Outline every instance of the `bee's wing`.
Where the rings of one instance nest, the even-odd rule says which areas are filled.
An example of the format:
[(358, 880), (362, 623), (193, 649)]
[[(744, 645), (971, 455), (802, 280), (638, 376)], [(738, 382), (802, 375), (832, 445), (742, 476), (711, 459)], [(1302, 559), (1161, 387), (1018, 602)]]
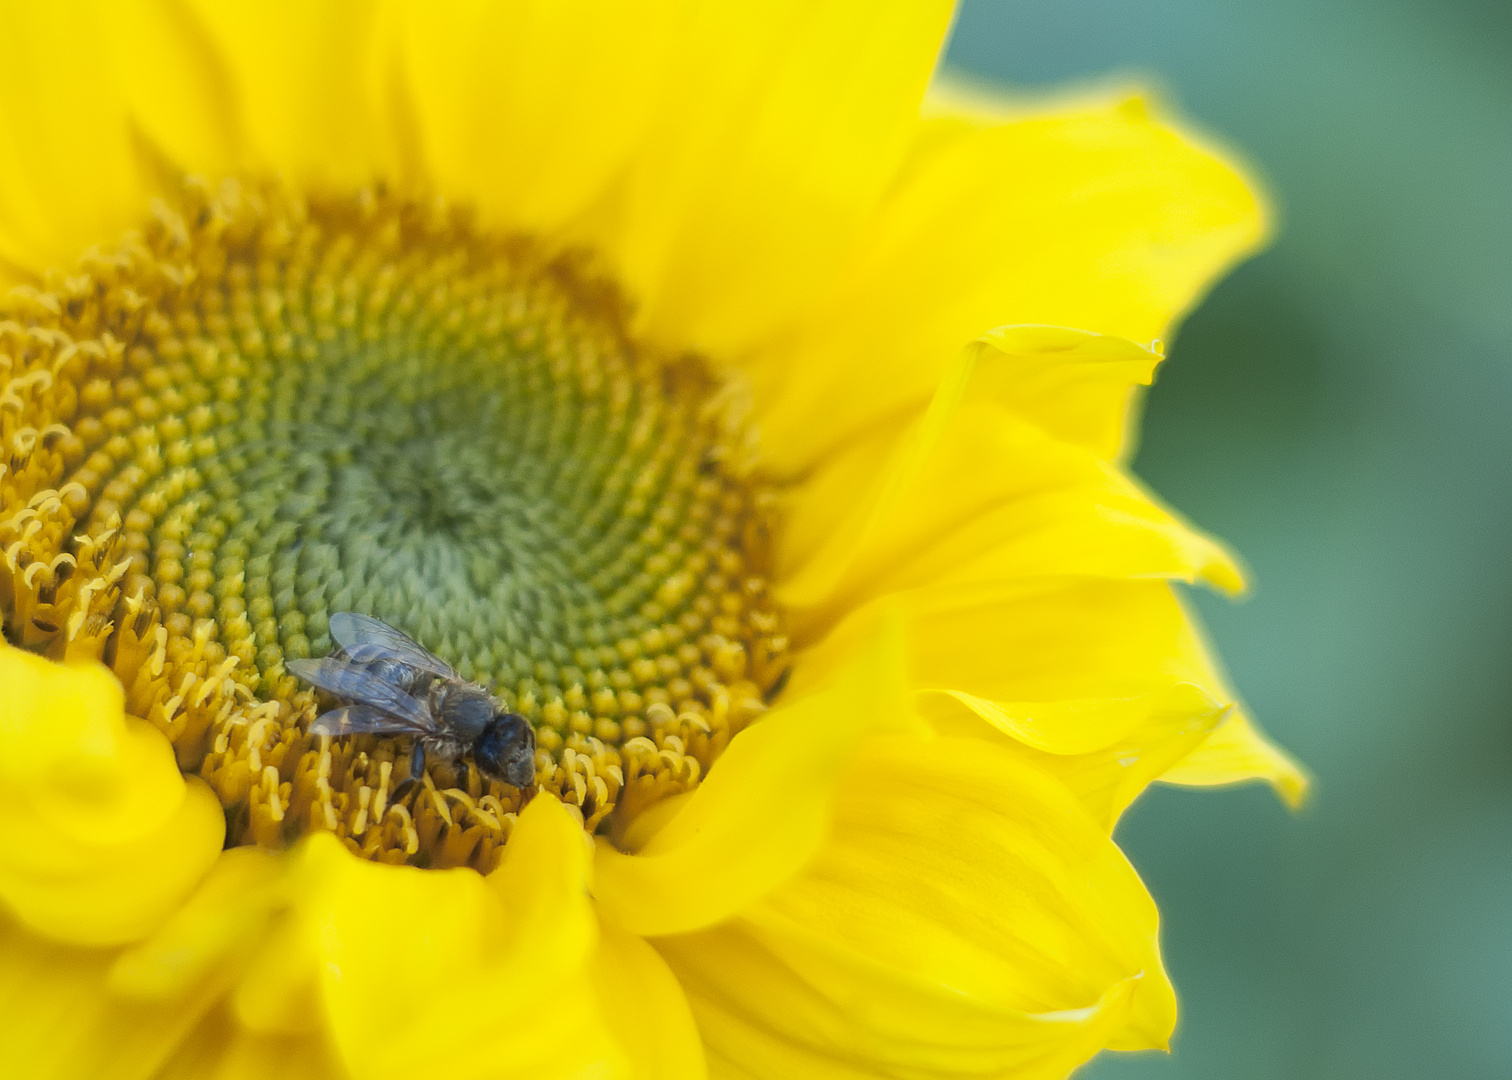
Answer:
[(457, 674), (450, 666), (404, 634), (378, 619), (353, 612), (338, 612), (329, 617), (329, 631), (332, 638), (353, 662), (366, 663), (378, 660), (397, 661), (419, 671), (448, 679), (457, 679)]
[(346, 660), (327, 658), (320, 660), (295, 659), (287, 662), (287, 670), (299, 678), (338, 697), (344, 698), (358, 705), (369, 706), (390, 716), (398, 724), (428, 731), (434, 730), (437, 725), (426, 705), (395, 685), (381, 678), (366, 668)]
[(339, 736), (357, 734), (401, 735), (406, 734), (425, 734), (429, 729), (394, 716), (383, 710), (370, 705), (357, 704), (342, 707), (322, 714), (310, 725), (309, 734)]

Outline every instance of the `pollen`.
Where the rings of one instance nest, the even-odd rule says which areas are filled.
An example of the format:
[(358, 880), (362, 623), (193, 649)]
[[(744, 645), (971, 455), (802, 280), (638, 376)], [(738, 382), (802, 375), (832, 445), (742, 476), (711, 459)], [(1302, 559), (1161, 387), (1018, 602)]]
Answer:
[[(71, 272), (13, 290), (0, 305), (0, 607), (8, 642), (62, 661), (104, 661), (123, 683), (129, 712), (154, 724), (172, 741), (181, 770), (205, 779), (226, 807), (229, 843), (283, 847), (312, 829), (332, 832), (363, 858), (423, 866), (493, 868), (525, 800), (557, 797), (596, 832), (699, 783), (732, 737), (763, 712), (788, 663), (782, 616), (766, 588), (775, 498), (756, 472), (740, 394), (697, 357), (667, 356), (633, 340), (624, 301), (581, 257), (547, 253), (530, 239), (487, 232), (456, 207), (376, 190), (317, 195), (246, 181), (190, 182), (114, 249), (90, 251)], [(376, 736), (312, 737), (308, 725), (329, 703), (286, 672), (286, 660), (328, 654), (332, 613), (363, 611), (407, 632), (536, 728), (536, 786), (525, 791), (482, 776), (472, 761), (430, 762), (422, 783), (405, 784), (408, 746)]]

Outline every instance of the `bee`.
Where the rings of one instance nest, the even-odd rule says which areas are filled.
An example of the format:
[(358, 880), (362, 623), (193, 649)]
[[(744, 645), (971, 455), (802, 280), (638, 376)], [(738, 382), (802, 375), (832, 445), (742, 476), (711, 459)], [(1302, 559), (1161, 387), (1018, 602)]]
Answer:
[(535, 785), (535, 735), (526, 718), (503, 709), (482, 685), (462, 679), (453, 668), (401, 632), (375, 618), (351, 612), (332, 614), (328, 629), (338, 648), (322, 660), (289, 660), (286, 669), (300, 679), (348, 703), (320, 715), (309, 727), (312, 734), (336, 736), (367, 734), (414, 737), (409, 776), (401, 789), (422, 776), (428, 754), (451, 764), (469, 754), (484, 775), (521, 788)]

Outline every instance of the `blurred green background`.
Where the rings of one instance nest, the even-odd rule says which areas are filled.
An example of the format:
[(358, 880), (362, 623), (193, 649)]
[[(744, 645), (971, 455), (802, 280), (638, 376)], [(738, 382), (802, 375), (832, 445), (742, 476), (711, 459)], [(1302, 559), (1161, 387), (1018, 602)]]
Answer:
[(1230, 276), (1184, 326), (1151, 398), (1137, 470), (1172, 503), (1237, 547), (1253, 568), (1254, 596), (1238, 605), (1204, 596), (1199, 604), (1239, 687), (1265, 726), (1317, 773), (1313, 804), (1294, 818), (1262, 789), (1205, 793), (1156, 788), (1124, 821), (1118, 835), (1162, 907), (1166, 956), (1184, 1006), (1173, 1055), (1103, 1055), (1078, 1080), (1322, 1080), (1508, 1080), (1512, 1071), (1512, 1), (1445, 0), (966, 0), (946, 62), (958, 69), (1022, 86), (1046, 86), (1122, 72), (1151, 78), (1188, 115), (1248, 155), (1282, 204), (1283, 234), (1273, 249)]

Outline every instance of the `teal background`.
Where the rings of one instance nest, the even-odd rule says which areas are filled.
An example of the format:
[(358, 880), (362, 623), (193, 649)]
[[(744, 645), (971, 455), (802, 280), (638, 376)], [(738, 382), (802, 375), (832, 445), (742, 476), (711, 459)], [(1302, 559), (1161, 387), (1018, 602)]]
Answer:
[(1184, 1006), (1173, 1054), (1103, 1055), (1078, 1080), (1437, 1080), (1512, 1079), (1512, 50), (1512, 3), (1438, 0), (967, 0), (947, 57), (949, 65), (1022, 88), (1129, 72), (1155, 81), (1180, 109), (1252, 159), (1280, 202), (1285, 223), (1277, 245), (1223, 282), (1180, 331), (1150, 402), (1137, 470), (1195, 521), (1230, 540), (1251, 565), (1256, 586), (1248, 601), (1198, 600), (1238, 686), (1266, 727), (1317, 775), (1312, 806), (1292, 817), (1263, 789), (1195, 793), (1157, 787), (1134, 807), (1117, 834), (1162, 907), (1165, 954)]

